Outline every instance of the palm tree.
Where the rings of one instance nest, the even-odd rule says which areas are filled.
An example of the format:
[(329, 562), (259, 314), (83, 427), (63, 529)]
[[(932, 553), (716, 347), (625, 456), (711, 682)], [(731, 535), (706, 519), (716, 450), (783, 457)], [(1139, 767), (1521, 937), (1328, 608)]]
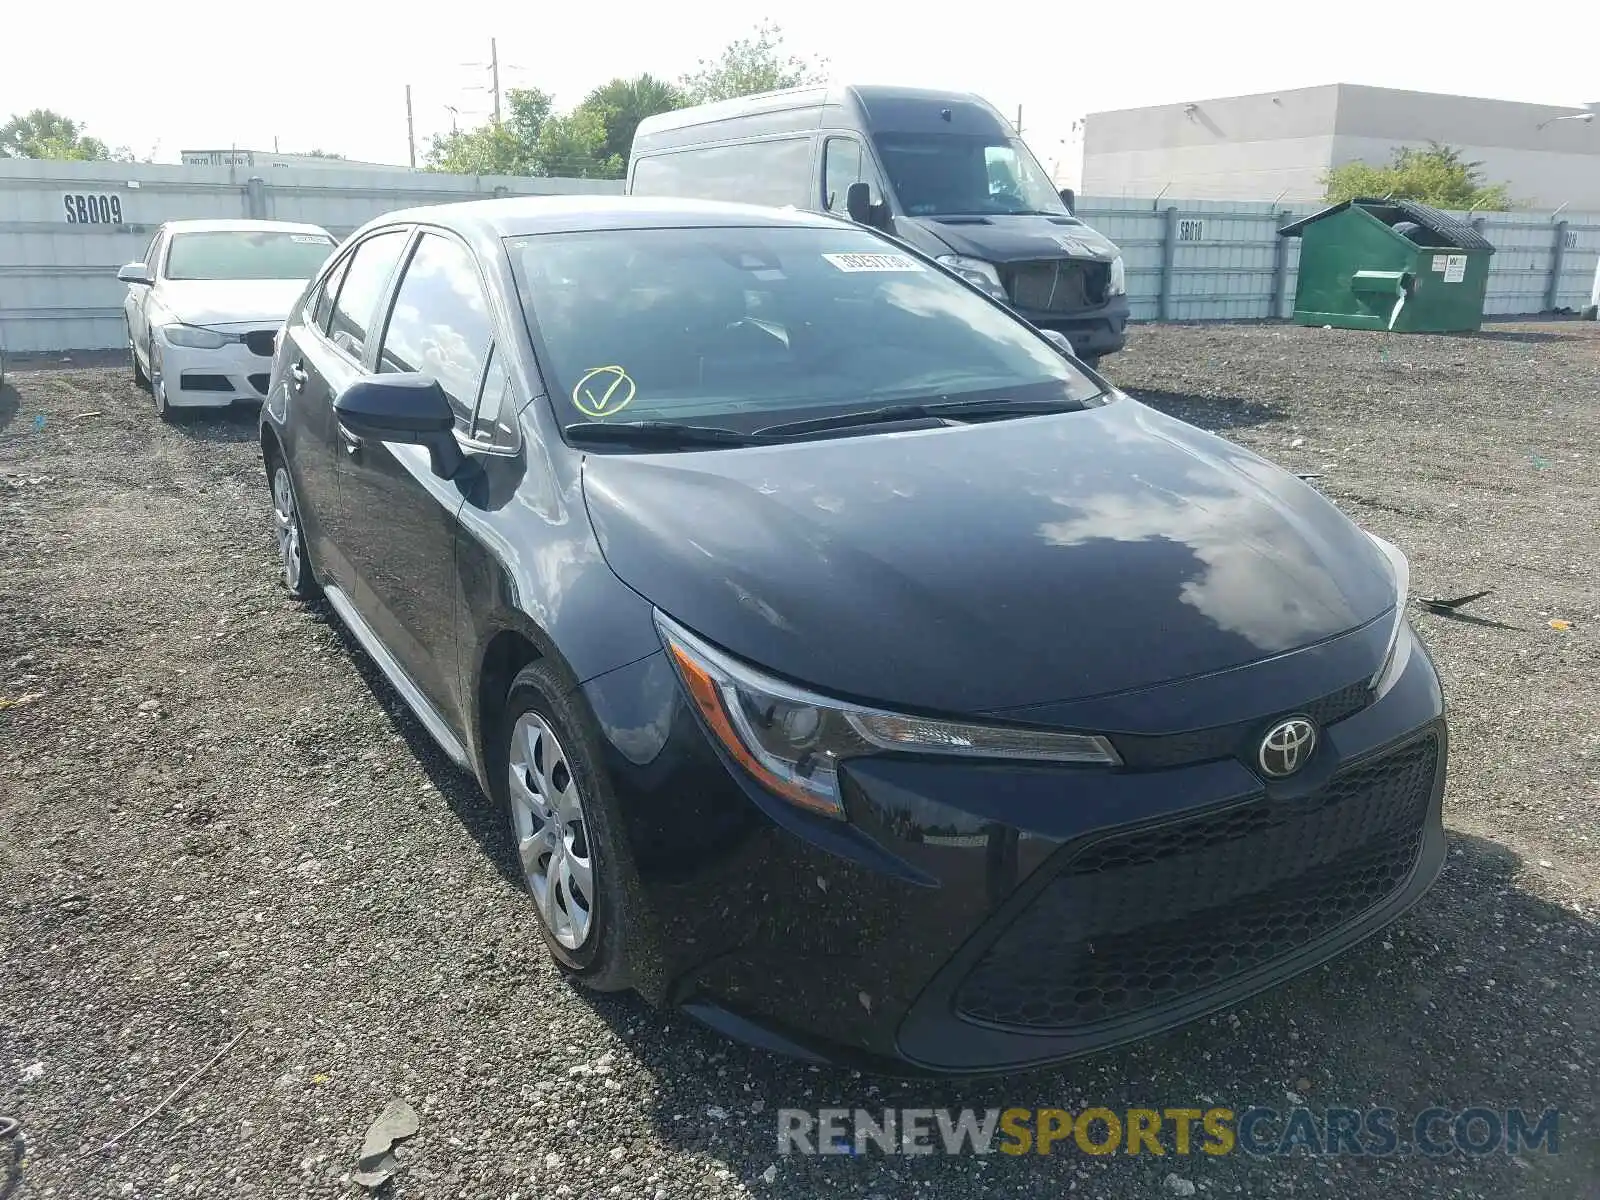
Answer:
[(605, 128), (605, 134), (599, 156), (606, 161), (616, 160), (625, 166), (637, 127), (644, 118), (683, 107), (688, 101), (678, 86), (646, 73), (630, 79), (617, 78), (593, 90), (583, 101), (582, 107), (599, 116)]

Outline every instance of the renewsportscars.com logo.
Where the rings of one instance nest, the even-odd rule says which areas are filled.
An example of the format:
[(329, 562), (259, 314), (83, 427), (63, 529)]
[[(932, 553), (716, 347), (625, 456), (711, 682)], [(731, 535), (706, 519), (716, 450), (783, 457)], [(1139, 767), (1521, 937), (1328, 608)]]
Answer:
[(1528, 1150), (1559, 1154), (1559, 1111), (1547, 1108), (1535, 1116), (1519, 1108), (1427, 1108), (1406, 1119), (1392, 1108), (1296, 1107), (1283, 1111), (1258, 1106), (1241, 1109), (1213, 1106), (1114, 1109), (1096, 1105), (1074, 1112), (1059, 1108), (957, 1109), (780, 1109), (777, 1113), (778, 1151), (784, 1155), (860, 1155), (874, 1152), (903, 1155), (1028, 1154), (1080, 1153), (1091, 1155), (1213, 1155), (1287, 1156), (1299, 1151), (1310, 1155), (1382, 1157), (1517, 1154)]

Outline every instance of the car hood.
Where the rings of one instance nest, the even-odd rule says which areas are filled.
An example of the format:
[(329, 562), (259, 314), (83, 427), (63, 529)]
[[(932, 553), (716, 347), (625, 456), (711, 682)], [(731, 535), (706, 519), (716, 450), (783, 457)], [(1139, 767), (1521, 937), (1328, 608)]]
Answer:
[(969, 217), (963, 216), (896, 218), (914, 221), (923, 229), (950, 247), (954, 253), (996, 263), (1044, 259), (1070, 258), (1109, 261), (1119, 253), (1116, 245), (1092, 228), (1079, 222), (1039, 215), (987, 215)]
[(1085, 412), (765, 447), (662, 455), (590, 455), (584, 463), (584, 494), (605, 558), (617, 576), (669, 615), (740, 657), (820, 691), (882, 705), (969, 714), (1112, 693), (1240, 666), (1329, 638), (1382, 616), (1396, 601), (1387, 565), (1367, 536), (1312, 487), (1242, 448), (1125, 398)]
[(161, 303), (180, 320), (187, 324), (208, 325), (239, 323), (281, 324), (306, 286), (305, 280), (163, 280), (160, 285)]

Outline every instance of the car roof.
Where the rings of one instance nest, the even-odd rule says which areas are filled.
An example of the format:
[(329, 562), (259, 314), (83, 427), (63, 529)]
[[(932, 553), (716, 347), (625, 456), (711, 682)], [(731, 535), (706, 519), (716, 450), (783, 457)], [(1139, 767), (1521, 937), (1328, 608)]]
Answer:
[(173, 233), (206, 232), (271, 232), (304, 233), (332, 236), (328, 230), (314, 224), (269, 220), (241, 219), (182, 219), (164, 222), (164, 228)]
[(780, 209), (732, 202), (599, 194), (581, 195), (505, 197), (417, 207), (387, 214), (371, 225), (422, 223), (439, 225), (466, 235), (510, 237), (548, 233), (649, 228), (742, 227), (770, 227), (861, 228), (835, 217), (787, 208)]

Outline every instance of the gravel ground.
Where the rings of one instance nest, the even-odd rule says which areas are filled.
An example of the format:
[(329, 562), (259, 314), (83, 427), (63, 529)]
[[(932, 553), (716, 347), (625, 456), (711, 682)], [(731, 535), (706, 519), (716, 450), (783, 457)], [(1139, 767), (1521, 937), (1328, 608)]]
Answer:
[[(347, 1196), (365, 1128), (391, 1098), (409, 1101), (421, 1117), (389, 1194), (407, 1197), (865, 1197), (1265, 1195), (1387, 1197), (1600, 1196), (1596, 1105), (1600, 782), (1600, 326), (1569, 324), (1500, 326), (1473, 338), (1401, 337), (1269, 326), (1141, 328), (1109, 373), (1144, 398), (1308, 472), (1353, 516), (1409, 552), (1419, 595), (1496, 590), (1470, 610), (1485, 623), (1415, 617), (1443, 672), (1453, 716), (1449, 867), (1430, 897), (1391, 930), (1327, 966), (1213, 1019), (1052, 1072), (974, 1084), (903, 1083), (799, 1066), (741, 1049), (633, 999), (575, 994), (548, 964), (494, 817), (470, 781), (448, 766), (337, 624), (280, 596), (250, 413), (162, 426), (121, 369), (19, 371), (0, 397), (0, 699), (15, 702), (0, 713), (0, 1112), (20, 1119), (27, 1147), (18, 1197)], [(1325, 1106), (1560, 1108), (1561, 1153), (1436, 1159), (1188, 1157), (778, 1158), (774, 1109), (830, 1106), (1290, 1106)], [(208, 1074), (114, 1149), (101, 1149), (241, 1033)]]

